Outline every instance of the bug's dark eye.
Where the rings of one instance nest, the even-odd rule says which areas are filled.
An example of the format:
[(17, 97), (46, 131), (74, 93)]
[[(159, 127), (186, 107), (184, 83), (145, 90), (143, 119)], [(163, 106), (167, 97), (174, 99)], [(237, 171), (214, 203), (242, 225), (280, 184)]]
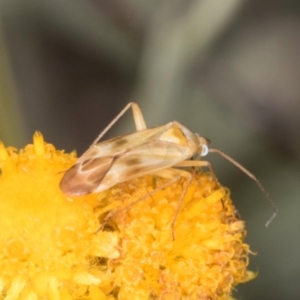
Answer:
[(211, 143), (210, 139), (209, 139), (205, 137), (203, 137), (206, 141), (207, 144), (210, 144)]

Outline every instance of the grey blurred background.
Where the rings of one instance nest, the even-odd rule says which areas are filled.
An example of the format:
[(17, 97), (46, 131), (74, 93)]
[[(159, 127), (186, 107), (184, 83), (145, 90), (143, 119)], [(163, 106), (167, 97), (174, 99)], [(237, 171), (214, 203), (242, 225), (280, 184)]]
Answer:
[[(300, 195), (299, 182), (300, 136), (300, 2), (295, 0), (168, 0), (164, 1), (144, 0), (73, 0), (69, 1), (13, 0), (0, 0), (0, 139), (7, 145), (22, 147), (31, 141), (34, 130), (40, 130), (48, 141), (60, 149), (83, 151), (112, 118), (130, 101), (139, 102), (148, 126), (160, 125), (172, 120), (178, 120), (200, 134), (212, 139), (212, 147), (220, 149), (235, 158), (258, 177), (272, 196), (279, 209), (279, 215), (268, 228), (263, 227), (271, 214), (271, 208), (254, 182), (229, 163), (213, 153), (207, 159), (211, 162), (220, 181), (230, 188), (235, 205), (246, 222), (248, 233), (247, 241), (258, 255), (251, 257), (251, 268), (260, 272), (257, 279), (239, 287), (235, 295), (238, 299), (300, 299)], [(134, 131), (132, 116), (129, 112), (113, 129), (108, 136)]]

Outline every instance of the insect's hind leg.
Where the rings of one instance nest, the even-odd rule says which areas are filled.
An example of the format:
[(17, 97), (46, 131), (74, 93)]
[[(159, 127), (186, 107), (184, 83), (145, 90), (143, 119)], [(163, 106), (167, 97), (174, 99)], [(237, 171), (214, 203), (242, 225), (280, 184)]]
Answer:
[[(179, 201), (171, 222), (171, 227), (172, 237), (174, 241), (175, 239), (175, 229), (174, 229), (176, 221), (177, 218), (182, 204), (186, 194), (189, 186), (193, 178), (193, 174), (190, 173), (186, 171), (173, 168), (168, 168), (170, 169), (165, 169), (160, 171), (156, 173), (157, 176), (169, 179), (171, 179), (170, 181), (154, 190), (150, 193), (152, 194), (178, 181), (182, 178), (186, 178), (186, 181), (183, 187), (182, 193), (181, 193)], [(148, 195), (145, 196), (149, 196), (150, 192)]]
[[(138, 200), (134, 201), (125, 207), (122, 208), (114, 211), (109, 212), (103, 221), (102, 225), (99, 228), (96, 232), (97, 233), (102, 229), (105, 227), (109, 220), (118, 214), (122, 212), (124, 212), (133, 206), (149, 197), (150, 197), (155, 193), (163, 189), (180, 180), (182, 176), (178, 176), (178, 175), (174, 177), (174, 173), (168, 173), (173, 175), (171, 176), (167, 175), (167, 176), (161, 176), (159, 172), (158, 174), (154, 174), (160, 177), (169, 178), (167, 179), (172, 178), (171, 180), (160, 186), (156, 188), (150, 192), (139, 198)], [(170, 170), (164, 170), (163, 172), (166, 174)]]
[(137, 103), (133, 102), (129, 102), (125, 107), (106, 127), (97, 137), (93, 142), (92, 145), (96, 144), (112, 127), (126, 112), (128, 109), (132, 108), (135, 125), (137, 131), (143, 130), (147, 129), (142, 113)]

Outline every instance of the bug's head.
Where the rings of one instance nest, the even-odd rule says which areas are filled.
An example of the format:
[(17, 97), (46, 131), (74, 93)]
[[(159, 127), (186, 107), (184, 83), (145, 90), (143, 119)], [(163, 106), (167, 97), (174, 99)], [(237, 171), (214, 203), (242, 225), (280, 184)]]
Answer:
[(198, 152), (200, 155), (201, 156), (206, 156), (208, 154), (209, 150), (209, 149), (208, 145), (210, 144), (210, 140), (209, 139), (202, 136), (199, 136), (197, 133), (198, 145)]

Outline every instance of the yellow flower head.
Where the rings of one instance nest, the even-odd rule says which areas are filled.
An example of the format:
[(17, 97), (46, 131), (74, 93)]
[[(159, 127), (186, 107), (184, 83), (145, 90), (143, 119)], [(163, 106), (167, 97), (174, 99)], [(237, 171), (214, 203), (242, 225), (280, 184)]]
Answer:
[[(78, 197), (65, 196), (59, 189), (59, 182), (64, 172), (76, 162), (75, 152), (68, 154), (55, 149), (53, 145), (45, 143), (40, 133), (35, 133), (32, 145), (28, 145), (18, 152), (12, 147), (6, 148), (0, 143), (0, 208), (1, 212), (0, 255), (0, 299), (12, 300), (34, 299), (118, 299), (122, 300), (159, 299), (231, 299), (232, 288), (238, 284), (252, 279), (255, 275), (247, 270), (249, 247), (243, 241), (245, 236), (244, 223), (240, 221), (229, 197), (229, 192), (218, 184), (211, 175), (203, 173), (195, 173), (192, 182), (189, 186), (175, 223), (174, 231), (176, 238), (172, 238), (171, 225), (184, 185), (184, 179), (155, 192), (151, 192), (167, 181), (154, 176), (147, 176), (123, 183), (101, 193)], [(112, 216), (105, 225), (100, 226), (108, 213)], [(129, 205), (142, 198), (144, 199), (133, 205)]]

